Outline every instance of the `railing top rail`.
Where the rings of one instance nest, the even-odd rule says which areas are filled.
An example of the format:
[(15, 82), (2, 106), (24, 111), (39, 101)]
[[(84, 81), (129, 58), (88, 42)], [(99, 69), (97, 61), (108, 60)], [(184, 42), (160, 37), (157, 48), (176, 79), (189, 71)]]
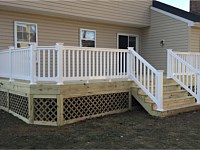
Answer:
[(119, 49), (105, 48), (100, 48), (86, 47), (81, 47), (67, 46), (62, 47), (65, 49), (74, 50), (79, 50), (94, 51), (104, 51), (119, 52), (128, 52), (128, 49)]
[(157, 75), (159, 71), (157, 70), (150, 64), (142, 57), (135, 51), (133, 49), (129, 49), (131, 50), (131, 54), (132, 53), (142, 61), (145, 65)]
[(184, 52), (176, 51), (172, 51), (177, 54), (188, 55), (188, 54), (191, 55), (200, 55), (200, 52)]
[(184, 60), (179, 57), (174, 51), (170, 50), (167, 51), (173, 56), (177, 58), (175, 59), (177, 59), (187, 67), (193, 72), (199, 74), (200, 74), (200, 71), (196, 69), (191, 65)]
[(51, 49), (49, 48), (54, 49), (57, 47), (53, 46), (37, 46), (37, 49)]
[(3, 49), (5, 50), (0, 50), (0, 53), (4, 53), (9, 52), (9, 49)]

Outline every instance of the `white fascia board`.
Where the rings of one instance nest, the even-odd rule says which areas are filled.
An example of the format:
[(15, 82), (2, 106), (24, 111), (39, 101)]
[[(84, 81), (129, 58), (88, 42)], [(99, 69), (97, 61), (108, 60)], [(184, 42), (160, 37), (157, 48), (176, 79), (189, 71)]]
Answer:
[(161, 13), (165, 15), (178, 20), (184, 22), (188, 24), (188, 26), (194, 26), (195, 24), (196, 23), (192, 21), (179, 16), (173, 14), (162, 10), (154, 7), (151, 7), (151, 10), (153, 10), (157, 12)]

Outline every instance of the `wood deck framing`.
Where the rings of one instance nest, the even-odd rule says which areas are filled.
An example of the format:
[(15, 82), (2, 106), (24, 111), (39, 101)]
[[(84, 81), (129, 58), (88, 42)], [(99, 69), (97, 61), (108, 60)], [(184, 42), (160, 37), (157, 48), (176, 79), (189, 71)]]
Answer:
[(130, 87), (135, 86), (134, 82), (123, 80), (118, 80), (110, 82), (107, 80), (102, 80), (101, 82), (91, 81), (90, 83), (80, 82), (70, 82), (63, 85), (59, 85), (52, 83), (47, 84), (39, 83), (34, 85), (30, 85), (29, 83), (20, 81), (10, 82), (4, 79), (0, 79), (0, 109), (7, 111), (17, 117), (30, 124), (51, 125), (58, 126), (71, 123), (90, 118), (127, 111), (131, 108)]

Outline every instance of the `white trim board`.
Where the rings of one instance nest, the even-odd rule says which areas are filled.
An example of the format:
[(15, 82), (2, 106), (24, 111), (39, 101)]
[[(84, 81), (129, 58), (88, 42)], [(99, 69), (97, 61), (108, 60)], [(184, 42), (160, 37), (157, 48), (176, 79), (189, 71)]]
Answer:
[(151, 10), (153, 10), (157, 12), (161, 13), (165, 15), (178, 20), (184, 22), (188, 24), (188, 26), (195, 26), (195, 22), (192, 21), (179, 16), (173, 14), (162, 10), (154, 7), (151, 7)]

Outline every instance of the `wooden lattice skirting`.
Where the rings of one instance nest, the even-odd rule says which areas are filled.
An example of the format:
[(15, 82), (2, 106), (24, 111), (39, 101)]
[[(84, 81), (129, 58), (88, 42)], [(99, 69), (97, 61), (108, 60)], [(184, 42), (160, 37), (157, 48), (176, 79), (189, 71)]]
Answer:
[(13, 93), (9, 93), (8, 91), (3, 91), (3, 89), (0, 93), (0, 109), (7, 111), (17, 117), (28, 123), (33, 124), (48, 125), (52, 125), (56, 126), (61, 125), (68, 124), (82, 120), (101, 116), (111, 114), (127, 111), (129, 108), (129, 92), (124, 92), (104, 94), (84, 96), (65, 98), (59, 95), (55, 95), (54, 98), (42, 95), (37, 97), (31, 96), (24, 96)]

